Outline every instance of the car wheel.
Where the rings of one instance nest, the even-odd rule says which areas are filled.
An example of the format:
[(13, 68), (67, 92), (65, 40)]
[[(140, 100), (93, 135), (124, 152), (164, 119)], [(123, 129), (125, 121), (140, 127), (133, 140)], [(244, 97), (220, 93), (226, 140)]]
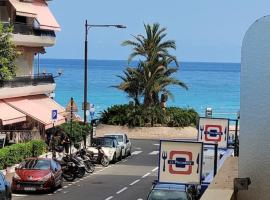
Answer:
[(116, 157), (116, 153), (115, 152), (112, 160), (112, 162), (114, 165), (117, 161)]

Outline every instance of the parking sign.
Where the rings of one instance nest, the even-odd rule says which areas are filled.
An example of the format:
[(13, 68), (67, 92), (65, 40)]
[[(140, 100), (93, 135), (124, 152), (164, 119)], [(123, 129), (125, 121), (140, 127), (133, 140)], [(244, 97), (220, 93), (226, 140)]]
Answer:
[(159, 182), (168, 183), (191, 184), (200, 184), (201, 182), (202, 167), (203, 147), (203, 143), (201, 142), (178, 141), (174, 140), (169, 141), (167, 140), (161, 140), (160, 143), (159, 167), (159, 174), (158, 176)]
[(203, 142), (206, 143), (213, 143), (211, 144), (217, 143), (219, 148), (227, 148), (227, 144), (229, 131), (229, 119), (217, 118), (200, 118), (199, 125), (199, 127), (198, 140)]
[(58, 113), (57, 110), (52, 110), (51, 117), (52, 121), (57, 121), (57, 117)]

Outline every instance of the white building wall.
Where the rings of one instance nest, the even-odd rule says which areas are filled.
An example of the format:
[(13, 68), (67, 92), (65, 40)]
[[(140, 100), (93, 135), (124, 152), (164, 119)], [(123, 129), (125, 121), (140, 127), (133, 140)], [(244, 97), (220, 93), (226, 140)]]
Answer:
[(242, 47), (241, 80), (240, 108), (241, 116), (240, 151), (240, 177), (250, 177), (252, 182), (248, 191), (239, 191), (239, 200), (270, 200), (270, 115), (270, 16), (266, 16), (258, 20), (250, 27), (245, 36)]

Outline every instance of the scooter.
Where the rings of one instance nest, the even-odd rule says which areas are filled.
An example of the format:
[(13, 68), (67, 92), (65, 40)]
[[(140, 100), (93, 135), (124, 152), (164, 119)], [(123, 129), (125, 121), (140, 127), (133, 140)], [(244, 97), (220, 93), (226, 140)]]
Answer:
[(87, 156), (89, 157), (91, 161), (95, 163), (100, 164), (105, 167), (107, 167), (109, 164), (109, 160), (107, 156), (102, 149), (101, 146), (97, 146), (98, 153), (96, 155), (94, 152), (90, 151), (85, 151), (87, 152)]
[(82, 149), (77, 152), (76, 153), (77, 156), (82, 159), (83, 164), (84, 162), (85, 168), (87, 173), (93, 173), (95, 169), (95, 165), (93, 161), (89, 158), (91, 157), (88, 157), (85, 149)]

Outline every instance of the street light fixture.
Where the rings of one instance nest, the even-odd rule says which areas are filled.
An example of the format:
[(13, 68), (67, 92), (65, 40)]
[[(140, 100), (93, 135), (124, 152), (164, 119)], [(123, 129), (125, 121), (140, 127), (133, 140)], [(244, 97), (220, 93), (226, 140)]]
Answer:
[[(96, 25), (88, 24), (87, 19), (85, 22), (85, 50), (84, 67), (84, 100), (83, 104), (84, 118), (84, 124), (86, 127), (87, 123), (87, 116), (86, 111), (89, 110), (89, 104), (87, 101), (87, 90), (88, 72), (88, 32), (90, 28), (95, 28), (93, 27), (102, 28), (109, 27), (122, 28), (126, 28), (126, 26), (118, 24), (114, 24)], [(86, 148), (86, 134), (84, 137), (84, 145)], [(92, 141), (92, 137), (93, 137), (91, 133), (91, 143)]]

